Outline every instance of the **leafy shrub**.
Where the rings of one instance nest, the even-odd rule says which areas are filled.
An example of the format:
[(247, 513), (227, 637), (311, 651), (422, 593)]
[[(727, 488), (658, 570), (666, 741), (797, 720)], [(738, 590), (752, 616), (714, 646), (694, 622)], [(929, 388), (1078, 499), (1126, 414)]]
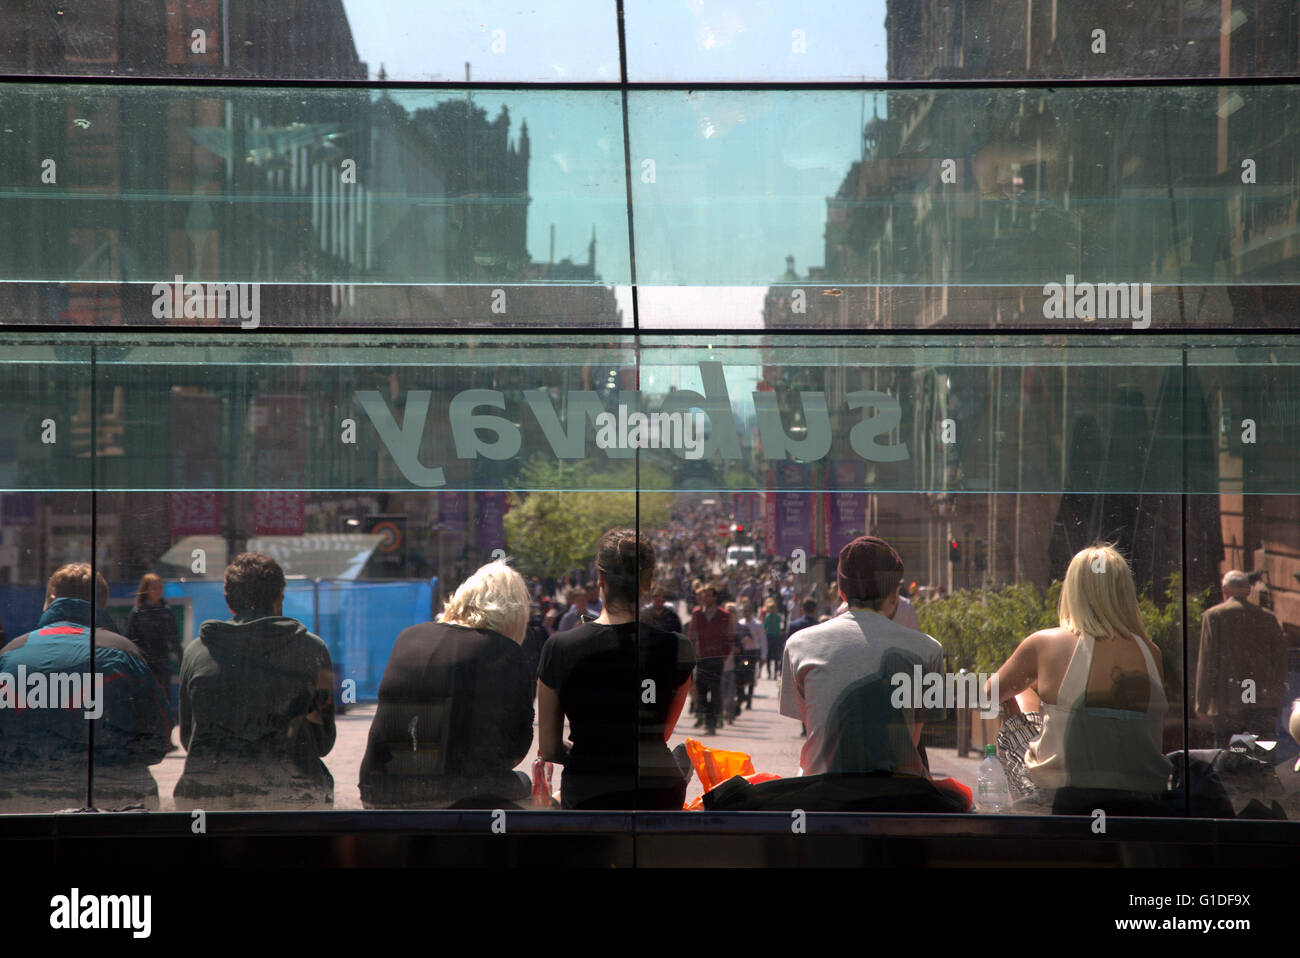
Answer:
[[(1057, 626), (1061, 583), (1057, 580), (1044, 594), (1032, 583), (1013, 584), (997, 591), (964, 590), (920, 605), (916, 610), (923, 630), (944, 645), (949, 668), (994, 673), (1023, 639), (1035, 631)], [(1182, 648), (1179, 642), (1179, 623), (1182, 616), (1181, 575), (1169, 576), (1159, 602), (1146, 591), (1139, 599), (1141, 617), (1151, 639), (1161, 652), (1166, 680), (1166, 694), (1173, 700), (1182, 699)], [(1212, 602), (1213, 589), (1187, 596), (1187, 624), (1185, 634), (1190, 654), (1195, 655), (1201, 614)]]

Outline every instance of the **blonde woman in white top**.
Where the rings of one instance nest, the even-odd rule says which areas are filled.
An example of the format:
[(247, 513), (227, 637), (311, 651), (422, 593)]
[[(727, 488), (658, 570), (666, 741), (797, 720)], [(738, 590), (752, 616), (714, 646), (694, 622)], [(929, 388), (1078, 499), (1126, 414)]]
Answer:
[(1163, 723), (1169, 706), (1164, 692), (1161, 654), (1143, 627), (1131, 571), (1123, 556), (1111, 545), (1097, 545), (1078, 552), (1068, 567), (1059, 601), (1059, 627), (1036, 632), (1025, 638), (997, 673), (999, 700), (1004, 701), (1030, 689), (1037, 696), (1043, 719), (1043, 733), (1027, 747), (1025, 773), (1053, 803), (1053, 811), (1085, 814), (1098, 806), (1120, 814), (1157, 814), (1156, 799), (1166, 791), (1170, 767), (1162, 751)]

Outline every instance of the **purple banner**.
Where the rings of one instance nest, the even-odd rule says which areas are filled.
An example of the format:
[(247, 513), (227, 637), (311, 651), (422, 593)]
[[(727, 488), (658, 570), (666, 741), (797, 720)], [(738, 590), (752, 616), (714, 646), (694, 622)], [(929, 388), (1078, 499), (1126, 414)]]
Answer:
[(807, 490), (808, 480), (808, 468), (806, 464), (784, 461), (777, 466), (778, 487), (782, 489), (794, 488), (800, 491), (779, 491), (775, 493), (775, 519), (777, 527), (775, 538), (778, 553), (789, 556), (795, 549), (802, 549), (807, 554), (812, 554), (812, 494)]
[(755, 524), (759, 518), (758, 493), (746, 491), (732, 492), (732, 512), (735, 522), (743, 526), (747, 529)]
[(437, 519), (439, 528), (442, 532), (462, 535), (466, 532), (465, 493), (454, 491), (441, 491), (438, 496), (438, 515)]
[(26, 526), (33, 526), (37, 524), (38, 493), (19, 492), (17, 493), (7, 493), (0, 497), (0, 523), (7, 527)]
[(832, 464), (831, 475), (831, 490), (827, 492), (826, 512), (828, 552), (832, 556), (837, 556), (841, 549), (856, 537), (866, 534), (866, 494), (863, 490), (865, 464), (861, 462), (837, 461)]
[(505, 550), (505, 541), (503, 521), (506, 506), (505, 493), (500, 491), (485, 491), (477, 493), (476, 508), (477, 548), (486, 555), (497, 549)]

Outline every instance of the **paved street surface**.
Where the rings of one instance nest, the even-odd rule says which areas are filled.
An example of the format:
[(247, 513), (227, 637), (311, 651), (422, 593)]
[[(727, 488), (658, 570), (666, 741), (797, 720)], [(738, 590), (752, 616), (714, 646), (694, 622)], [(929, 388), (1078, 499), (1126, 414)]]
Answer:
[[(749, 752), (756, 772), (770, 772), (786, 777), (797, 775), (799, 755), (803, 744), (798, 721), (778, 714), (778, 682), (760, 678), (755, 695), (753, 709), (742, 711), (734, 724), (725, 726), (712, 737), (702, 736), (703, 730), (693, 728), (694, 717), (684, 710), (677, 731), (669, 741), (671, 748), (690, 737), (697, 738), (709, 747)], [(355, 706), (337, 719), (337, 740), (334, 748), (324, 760), (335, 779), (335, 807), (339, 809), (362, 809), (357, 781), (375, 705)], [(974, 790), (978, 757), (958, 758), (955, 751), (930, 749), (929, 754), (932, 771), (937, 777), (952, 776)], [(162, 810), (173, 810), (172, 790), (183, 769), (185, 752), (179, 750), (169, 754), (162, 762), (151, 769), (158, 782)], [(518, 768), (531, 775), (532, 760), (537, 751), (536, 737), (527, 758)], [(701, 784), (693, 775), (687, 795), (688, 802), (701, 795)], [(557, 766), (554, 784), (558, 792), (563, 770)]]

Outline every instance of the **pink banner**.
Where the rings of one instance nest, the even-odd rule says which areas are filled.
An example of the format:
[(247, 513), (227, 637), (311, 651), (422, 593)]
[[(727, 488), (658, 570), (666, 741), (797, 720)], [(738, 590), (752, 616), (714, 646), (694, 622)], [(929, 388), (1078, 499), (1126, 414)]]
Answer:
[(170, 485), (180, 490), (171, 493), (169, 531), (173, 540), (192, 535), (220, 535), (222, 531), (221, 493), (218, 489), (221, 479), (220, 451), (221, 419), (221, 401), (219, 397), (172, 394), (170, 398), (169, 455), (168, 460)]

